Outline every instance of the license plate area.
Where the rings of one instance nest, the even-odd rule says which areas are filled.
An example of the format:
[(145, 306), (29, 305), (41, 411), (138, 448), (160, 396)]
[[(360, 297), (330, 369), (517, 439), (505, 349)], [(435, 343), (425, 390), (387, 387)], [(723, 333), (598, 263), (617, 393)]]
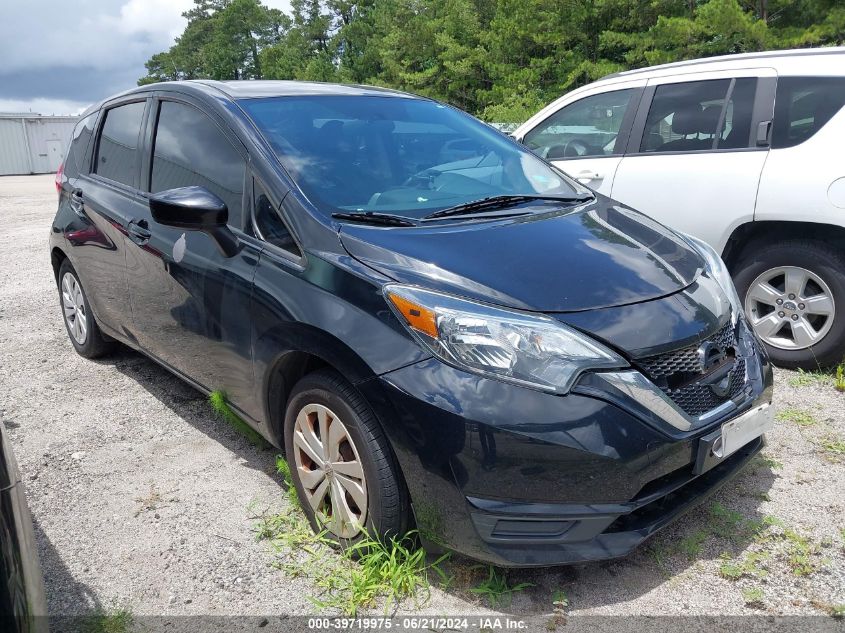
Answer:
[(726, 422), (718, 429), (699, 439), (694, 474), (701, 474), (709, 470), (750, 442), (759, 437), (773, 427), (774, 420), (773, 409), (769, 403), (758, 406), (735, 418)]

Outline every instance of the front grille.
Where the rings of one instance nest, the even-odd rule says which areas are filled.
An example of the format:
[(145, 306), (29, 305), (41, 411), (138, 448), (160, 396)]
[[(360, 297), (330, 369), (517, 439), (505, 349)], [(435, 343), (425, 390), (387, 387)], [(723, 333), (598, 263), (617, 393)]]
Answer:
[[(682, 349), (637, 360), (635, 364), (647, 376), (685, 412), (690, 416), (697, 417), (738, 396), (744, 388), (746, 381), (745, 360), (736, 357), (730, 377), (729, 388), (726, 395), (718, 397), (708, 385), (696, 384), (695, 379), (703, 373), (702, 362), (698, 352), (700, 343)], [(736, 333), (733, 325), (730, 321), (707, 339), (723, 350), (737, 347)]]
[(690, 385), (677, 389), (664, 389), (668, 396), (690, 416), (697, 417), (717, 407), (726, 401), (739, 395), (742, 391), (745, 384), (745, 361), (737, 358), (730, 380), (730, 389), (725, 397), (717, 397), (708, 385)]

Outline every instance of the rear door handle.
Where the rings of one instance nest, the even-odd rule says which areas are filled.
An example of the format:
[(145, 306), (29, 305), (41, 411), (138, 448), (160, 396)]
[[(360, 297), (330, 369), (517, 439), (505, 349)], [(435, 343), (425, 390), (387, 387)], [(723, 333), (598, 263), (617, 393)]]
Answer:
[(576, 180), (583, 183), (589, 182), (595, 180), (599, 180), (603, 178), (603, 175), (597, 172), (588, 170), (585, 170), (580, 172), (575, 175)]
[(152, 235), (148, 227), (147, 220), (141, 219), (139, 220), (133, 220), (128, 223), (127, 230), (130, 237), (133, 241), (139, 244), (147, 243)]
[(72, 191), (71, 196), (70, 205), (73, 211), (80, 217), (85, 218), (83, 193), (81, 189), (77, 188)]

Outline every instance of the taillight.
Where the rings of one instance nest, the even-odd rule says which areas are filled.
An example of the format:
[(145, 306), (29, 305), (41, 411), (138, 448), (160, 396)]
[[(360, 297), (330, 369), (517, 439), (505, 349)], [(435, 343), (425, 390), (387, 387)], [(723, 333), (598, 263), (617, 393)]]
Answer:
[(63, 173), (64, 166), (62, 162), (59, 167), (56, 173), (55, 180), (56, 192), (60, 194), (62, 189)]

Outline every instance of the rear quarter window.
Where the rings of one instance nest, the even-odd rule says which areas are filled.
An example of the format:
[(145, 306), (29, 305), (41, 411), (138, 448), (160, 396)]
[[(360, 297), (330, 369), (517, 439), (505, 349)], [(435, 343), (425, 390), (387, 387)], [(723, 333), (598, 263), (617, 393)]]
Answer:
[(74, 128), (72, 138), (66, 159), (64, 163), (64, 172), (67, 177), (71, 178), (76, 177), (81, 174), (87, 174), (90, 167), (86, 160), (88, 147), (94, 131), (97, 113), (95, 112), (81, 119)]
[(776, 149), (796, 146), (814, 136), (845, 104), (845, 77), (782, 77), (778, 80), (772, 138), (772, 148)]

